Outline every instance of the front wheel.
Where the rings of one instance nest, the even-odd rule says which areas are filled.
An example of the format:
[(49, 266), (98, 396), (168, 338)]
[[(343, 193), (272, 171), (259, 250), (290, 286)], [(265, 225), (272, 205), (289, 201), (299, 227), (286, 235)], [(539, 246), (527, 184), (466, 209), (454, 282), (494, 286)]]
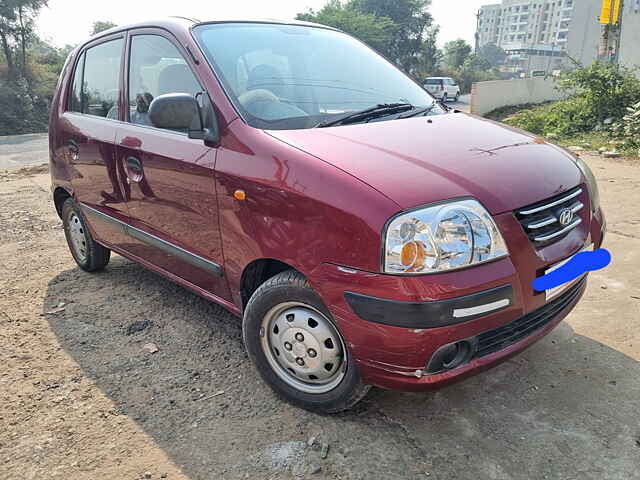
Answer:
[(354, 362), (339, 331), (335, 325), (327, 308), (303, 276), (296, 271), (290, 270), (274, 276), (257, 289), (246, 306), (243, 321), (243, 338), (248, 353), (262, 377), (271, 388), (291, 403), (306, 409), (327, 413), (334, 413), (349, 409), (365, 396), (370, 387), (362, 383)]

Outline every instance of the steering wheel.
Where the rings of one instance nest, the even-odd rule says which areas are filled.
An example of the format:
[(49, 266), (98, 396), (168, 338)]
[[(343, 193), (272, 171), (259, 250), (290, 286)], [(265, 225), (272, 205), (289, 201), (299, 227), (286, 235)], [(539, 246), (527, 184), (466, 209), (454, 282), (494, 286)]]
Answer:
[(254, 89), (256, 90), (251, 90), (244, 93), (238, 97), (239, 101), (245, 108), (254, 103), (259, 102), (263, 102), (280, 103), (280, 99), (272, 92), (268, 90), (264, 89)]

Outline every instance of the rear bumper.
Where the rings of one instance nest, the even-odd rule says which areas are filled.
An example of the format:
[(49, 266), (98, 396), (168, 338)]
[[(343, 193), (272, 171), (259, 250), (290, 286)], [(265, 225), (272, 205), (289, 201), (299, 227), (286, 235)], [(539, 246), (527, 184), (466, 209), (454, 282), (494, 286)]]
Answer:
[[(532, 280), (549, 266), (577, 252), (587, 243), (600, 248), (604, 235), (604, 217), (599, 211), (582, 230), (577, 230), (546, 250), (536, 250), (528, 240), (514, 216), (510, 213), (495, 217), (501, 231), (519, 235), (504, 236), (512, 256), (464, 270), (440, 274), (411, 277), (387, 275), (356, 270), (324, 263), (308, 277), (331, 311), (365, 382), (383, 388), (406, 391), (424, 391), (436, 389), (496, 365), (542, 338), (560, 323), (571, 311), (584, 293), (586, 281), (575, 285), (561, 297), (573, 290), (575, 294), (560, 306), (546, 315), (545, 320), (521, 335), (499, 344), (497, 349), (484, 350), (481, 355), (471, 356), (458, 366), (446, 371), (431, 369), (432, 361), (442, 347), (464, 341), (474, 342), (548, 309), (557, 299), (547, 303), (544, 293), (533, 292)], [(511, 295), (509, 305), (499, 304), (497, 308), (465, 318), (455, 315), (456, 310), (473, 313), (473, 305), (489, 305)]]

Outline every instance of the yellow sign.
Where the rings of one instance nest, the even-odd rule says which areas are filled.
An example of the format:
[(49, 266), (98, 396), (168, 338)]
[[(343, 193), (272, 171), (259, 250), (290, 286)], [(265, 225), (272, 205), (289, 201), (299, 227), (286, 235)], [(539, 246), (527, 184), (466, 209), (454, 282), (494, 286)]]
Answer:
[(620, 14), (621, 0), (602, 0), (602, 9), (600, 19), (600, 23), (605, 24), (617, 24), (619, 20)]

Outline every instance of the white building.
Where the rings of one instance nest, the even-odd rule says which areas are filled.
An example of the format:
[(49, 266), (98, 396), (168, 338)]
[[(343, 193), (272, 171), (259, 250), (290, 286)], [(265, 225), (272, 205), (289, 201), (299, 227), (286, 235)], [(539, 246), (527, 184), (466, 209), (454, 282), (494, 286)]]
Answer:
[[(509, 55), (506, 65), (515, 72), (529, 74), (535, 71), (545, 71), (549, 72), (577, 64), (588, 65), (597, 59), (599, 54), (602, 26), (599, 21), (603, 0), (504, 0), (499, 4), (492, 4), (481, 7), (478, 23), (478, 37), (480, 46), (492, 43), (504, 49)], [(637, 47), (640, 41), (640, 0), (623, 0), (620, 51), (614, 53), (621, 63), (630, 67), (640, 67), (640, 51)]]
[(503, 0), (502, 4), (494, 4), (481, 7), (479, 23), (480, 44), (494, 43), (506, 49), (511, 46), (520, 47), (524, 45), (555, 43), (565, 47), (568, 40), (568, 34), (575, 6), (593, 0)]

